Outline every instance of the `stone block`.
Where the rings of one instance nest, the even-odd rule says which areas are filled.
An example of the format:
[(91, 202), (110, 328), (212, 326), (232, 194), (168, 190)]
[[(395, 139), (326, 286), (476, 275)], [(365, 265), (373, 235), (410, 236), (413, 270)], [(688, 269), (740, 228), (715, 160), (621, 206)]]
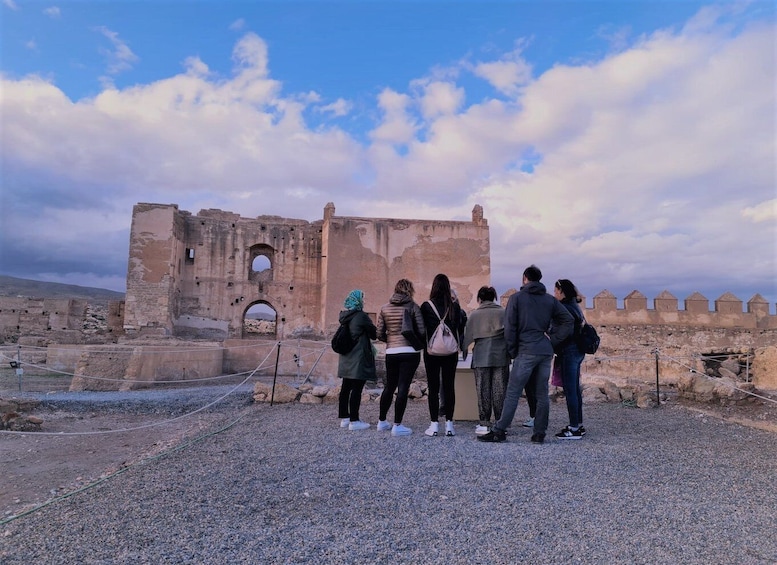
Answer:
[(254, 385), (253, 399), (257, 402), (264, 402), (285, 403), (293, 402), (297, 400), (301, 394), (297, 389), (285, 384), (276, 384), (274, 394), (272, 385), (259, 382)]
[(321, 404), (323, 400), (323, 397), (316, 396), (311, 393), (302, 393), (298, 401), (302, 404)]

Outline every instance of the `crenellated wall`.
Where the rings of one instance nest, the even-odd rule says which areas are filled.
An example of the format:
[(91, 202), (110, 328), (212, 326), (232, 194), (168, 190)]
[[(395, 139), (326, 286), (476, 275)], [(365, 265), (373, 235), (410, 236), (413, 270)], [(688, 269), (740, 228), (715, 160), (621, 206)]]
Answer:
[[(648, 309), (648, 298), (638, 290), (634, 290), (624, 298), (624, 308), (617, 308), (617, 297), (608, 290), (604, 290), (593, 297), (593, 307), (589, 308), (584, 306), (586, 302), (584, 296), (581, 307), (587, 320), (594, 325), (641, 325), (697, 328), (738, 329), (752, 329), (777, 330), (777, 315), (770, 314), (769, 303), (759, 294), (755, 294), (748, 302), (744, 310), (743, 301), (727, 291), (714, 301), (714, 310), (710, 310), (709, 300), (698, 292), (694, 292), (684, 300), (684, 309), (680, 311), (678, 299), (666, 290), (654, 298), (654, 308)], [(505, 307), (510, 296), (515, 293), (517, 289), (510, 289), (501, 296), (501, 303)]]
[[(596, 356), (587, 356), (584, 371), (590, 373), (605, 372), (611, 374), (649, 378), (655, 373), (655, 365), (647, 361), (658, 351), (661, 379), (672, 381), (688, 374), (690, 370), (703, 370), (700, 360), (701, 356), (720, 354), (753, 354), (755, 359), (750, 374), (755, 385), (770, 390), (777, 388), (777, 366), (765, 352), (773, 351), (777, 343), (777, 315), (770, 314), (768, 302), (759, 294), (754, 295), (745, 306), (741, 300), (727, 291), (714, 301), (714, 310), (710, 310), (709, 300), (696, 291), (684, 300), (684, 309), (680, 310), (677, 298), (667, 291), (660, 293), (654, 300), (653, 308), (648, 308), (648, 298), (636, 289), (623, 298), (623, 308), (617, 308), (617, 297), (606, 289), (593, 297), (593, 308), (584, 307), (585, 299), (581, 304), (586, 320), (597, 328), (602, 341)], [(517, 291), (511, 288), (501, 298), (501, 304), (506, 305), (509, 297)]]
[(747, 303), (745, 308), (742, 300), (727, 291), (714, 301), (714, 309), (710, 310), (709, 300), (698, 292), (694, 292), (683, 301), (684, 308), (680, 311), (678, 299), (669, 292), (664, 291), (654, 298), (654, 308), (648, 309), (646, 296), (637, 290), (632, 291), (624, 299), (624, 309), (617, 308), (617, 298), (607, 289), (593, 297), (593, 307), (585, 309), (586, 318), (593, 324), (649, 325), (749, 329), (777, 329), (777, 315), (770, 314), (769, 303), (759, 294), (755, 294)]

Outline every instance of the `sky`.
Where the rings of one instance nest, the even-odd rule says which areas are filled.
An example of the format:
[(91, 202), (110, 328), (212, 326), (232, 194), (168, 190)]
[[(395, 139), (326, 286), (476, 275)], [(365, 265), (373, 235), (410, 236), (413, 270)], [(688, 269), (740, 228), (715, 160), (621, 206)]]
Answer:
[(651, 300), (666, 289), (682, 302), (695, 291), (714, 301), (728, 291), (746, 303), (759, 293), (775, 312), (777, 293), (776, 15), (774, 2), (616, 1), (220, 1), (49, 1), (0, 0), (0, 274), (125, 291), (132, 207), (138, 202), (173, 203), (190, 212), (216, 207), (250, 217), (267, 214), (314, 221), (323, 218), (324, 205), (333, 201), (338, 216), (448, 220), (470, 220), (473, 206), (480, 203), (490, 227), (492, 283), (499, 293), (520, 287), (523, 268), (536, 263), (550, 289), (557, 278), (570, 278), (588, 299), (607, 289), (621, 300), (635, 289)]

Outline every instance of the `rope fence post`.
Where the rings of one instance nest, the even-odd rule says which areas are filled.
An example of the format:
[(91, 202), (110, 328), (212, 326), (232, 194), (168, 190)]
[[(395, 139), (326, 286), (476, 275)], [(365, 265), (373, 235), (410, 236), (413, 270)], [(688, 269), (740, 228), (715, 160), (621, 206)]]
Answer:
[(660, 378), (659, 367), (659, 349), (656, 347), (654, 351), (655, 355), (655, 362), (656, 384), (656, 407), (660, 407), (660, 381), (659, 376)]
[(19, 392), (23, 391), (22, 390), (22, 380), (23, 370), (21, 362), (21, 345), (17, 344), (17, 360), (15, 370), (16, 374), (18, 378), (18, 384)]
[(274, 373), (273, 383), (271, 395), (271, 399), (270, 406), (273, 406), (274, 400), (274, 395), (277, 377), (278, 371), (280, 353), (281, 343), (279, 340), (276, 345), (277, 348), (276, 353), (276, 359)]

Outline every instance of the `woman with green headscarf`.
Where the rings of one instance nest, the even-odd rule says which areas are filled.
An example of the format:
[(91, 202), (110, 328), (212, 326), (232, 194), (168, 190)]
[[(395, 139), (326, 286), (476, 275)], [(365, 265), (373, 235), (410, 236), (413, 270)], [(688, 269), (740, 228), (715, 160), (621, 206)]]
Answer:
[(344, 302), (345, 310), (341, 311), (339, 317), (340, 324), (347, 325), (352, 338), (357, 343), (350, 352), (339, 356), (338, 369), (338, 377), (343, 378), (339, 399), (339, 415), (341, 427), (354, 431), (368, 429), (369, 424), (360, 420), (359, 413), (362, 391), (367, 380), (375, 380), (376, 376), (374, 350), (371, 341), (377, 339), (376, 327), (368, 315), (363, 311), (364, 305), (364, 292), (357, 289), (350, 292)]

